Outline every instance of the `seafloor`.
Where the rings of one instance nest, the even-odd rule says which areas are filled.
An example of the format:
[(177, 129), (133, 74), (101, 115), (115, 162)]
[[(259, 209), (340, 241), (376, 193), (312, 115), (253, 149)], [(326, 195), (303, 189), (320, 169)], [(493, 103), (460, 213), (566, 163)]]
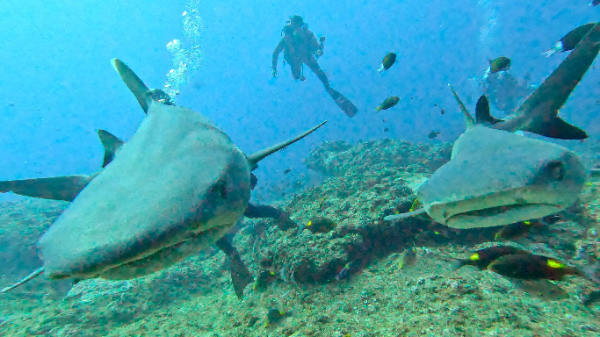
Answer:
[[(450, 144), (426, 145), (386, 139), (350, 145), (342, 142), (326, 143), (312, 152), (306, 163), (309, 168), (327, 176), (325, 182), (291, 197), (281, 205), (300, 226), (295, 227), (272, 220), (246, 220), (233, 240), (244, 261), (256, 276), (262, 271), (270, 275), (258, 284), (247, 286), (243, 300), (236, 298), (230, 281), (229, 262), (223, 253), (215, 249), (202, 252), (164, 271), (136, 280), (114, 282), (96, 279), (82, 281), (72, 287), (69, 282), (36, 280), (0, 298), (0, 336), (384, 336), (600, 336), (600, 304), (585, 300), (595, 296), (595, 285), (580, 277), (566, 277), (563, 281), (526, 282), (507, 279), (493, 273), (467, 266), (455, 271), (450, 267), (453, 256), (462, 258), (477, 245), (492, 244), (497, 228), (477, 230), (451, 230), (422, 216), (394, 223), (381, 220), (386, 215), (408, 210), (412, 204), (414, 188), (450, 157)], [(35, 242), (68, 204), (63, 202), (29, 199), (0, 205), (0, 257), (3, 267), (0, 286), (8, 285), (41, 265), (35, 250)], [(552, 225), (531, 230), (530, 234), (512, 242), (534, 252), (552, 255), (581, 267), (595, 263), (600, 256), (597, 193), (591, 189), (581, 203), (560, 214), (560, 220)], [(294, 314), (271, 327), (265, 328), (267, 310), (278, 307)], [(312, 219), (317, 224), (319, 216), (332, 220), (334, 228), (321, 234), (305, 224)], [(414, 247), (418, 257), (414, 265), (400, 268), (401, 255), (406, 247)], [(336, 275), (350, 262), (347, 276), (336, 281)]]

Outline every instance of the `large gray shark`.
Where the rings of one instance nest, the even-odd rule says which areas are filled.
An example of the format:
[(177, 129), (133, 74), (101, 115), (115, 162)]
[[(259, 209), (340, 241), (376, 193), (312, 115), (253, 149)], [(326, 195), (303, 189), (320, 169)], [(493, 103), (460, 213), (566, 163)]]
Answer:
[[(130, 141), (124, 144), (113, 138), (112, 150), (105, 155), (104, 168), (90, 176), (81, 176), (81, 182), (85, 187), (78, 192), (74, 187), (70, 193), (58, 196), (66, 200), (74, 196), (73, 202), (40, 239), (37, 245), (45, 265), (17, 283), (2, 290), (7, 291), (43, 273), (52, 280), (73, 278), (78, 280), (97, 277), (114, 280), (135, 278), (166, 268), (218, 241), (242, 215), (248, 204), (250, 193), (250, 174), (260, 160), (306, 136), (324, 124), (324, 122), (295, 138), (247, 156), (234, 144), (227, 135), (204, 116), (187, 108), (159, 103), (152, 98), (152, 94), (140, 79), (120, 60), (114, 59), (113, 65), (127, 86), (133, 93), (147, 115)], [(12, 187), (29, 187), (12, 182)]]
[(583, 189), (588, 175), (581, 160), (574, 152), (563, 147), (547, 142), (520, 136), (512, 132), (520, 130), (532, 132), (548, 137), (564, 139), (582, 139), (587, 137), (585, 132), (559, 118), (557, 114), (596, 57), (600, 49), (600, 25), (596, 24), (572, 52), (520, 107), (514, 114), (501, 121), (490, 116), (486, 101), (478, 105), (477, 120), (472, 117), (453, 89), (454, 95), (465, 117), (467, 129), (454, 144), (451, 160), (436, 171), (416, 192), (423, 209), (410, 213), (388, 216), (385, 220), (394, 220), (425, 213), (438, 222), (454, 228), (468, 228), (498, 226), (549, 215), (565, 209), (574, 203)]

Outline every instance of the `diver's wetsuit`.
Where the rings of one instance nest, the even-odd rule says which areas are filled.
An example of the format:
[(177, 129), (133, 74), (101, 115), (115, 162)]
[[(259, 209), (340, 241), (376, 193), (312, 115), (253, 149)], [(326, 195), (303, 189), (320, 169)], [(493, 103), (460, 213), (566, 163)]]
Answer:
[(272, 58), (272, 69), (276, 70), (279, 54), (283, 51), (285, 60), (290, 66), (293, 77), (297, 80), (302, 78), (302, 65), (306, 64), (321, 81), (327, 90), (330, 88), (328, 78), (318, 64), (314, 55), (315, 52), (322, 49), (313, 33), (304, 26), (293, 29), (291, 25), (287, 25), (284, 29), (284, 35), (274, 50)]

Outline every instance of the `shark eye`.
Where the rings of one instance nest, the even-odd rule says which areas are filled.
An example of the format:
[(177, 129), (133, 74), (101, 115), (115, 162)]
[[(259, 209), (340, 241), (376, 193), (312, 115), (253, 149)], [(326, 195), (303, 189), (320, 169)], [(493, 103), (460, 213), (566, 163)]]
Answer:
[(219, 193), (219, 194), (223, 200), (227, 198), (227, 184), (225, 181), (221, 180), (219, 180), (211, 187), (210, 192), (213, 193)]
[(552, 160), (546, 164), (546, 167), (551, 177), (559, 181), (564, 179), (565, 170), (563, 162), (559, 160)]

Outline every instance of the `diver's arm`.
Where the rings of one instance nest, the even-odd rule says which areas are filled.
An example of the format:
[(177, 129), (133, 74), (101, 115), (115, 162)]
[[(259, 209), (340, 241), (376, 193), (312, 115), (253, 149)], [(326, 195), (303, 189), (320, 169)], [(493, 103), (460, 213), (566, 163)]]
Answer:
[(283, 38), (282, 38), (278, 44), (273, 52), (272, 59), (272, 71), (274, 71), (274, 77), (276, 73), (277, 64), (279, 55), (283, 50), (285, 45), (285, 42)]
[(314, 34), (309, 30), (307, 30), (307, 34), (309, 37), (309, 41), (308, 41), (311, 50), (321, 50), (321, 46), (317, 40)]

